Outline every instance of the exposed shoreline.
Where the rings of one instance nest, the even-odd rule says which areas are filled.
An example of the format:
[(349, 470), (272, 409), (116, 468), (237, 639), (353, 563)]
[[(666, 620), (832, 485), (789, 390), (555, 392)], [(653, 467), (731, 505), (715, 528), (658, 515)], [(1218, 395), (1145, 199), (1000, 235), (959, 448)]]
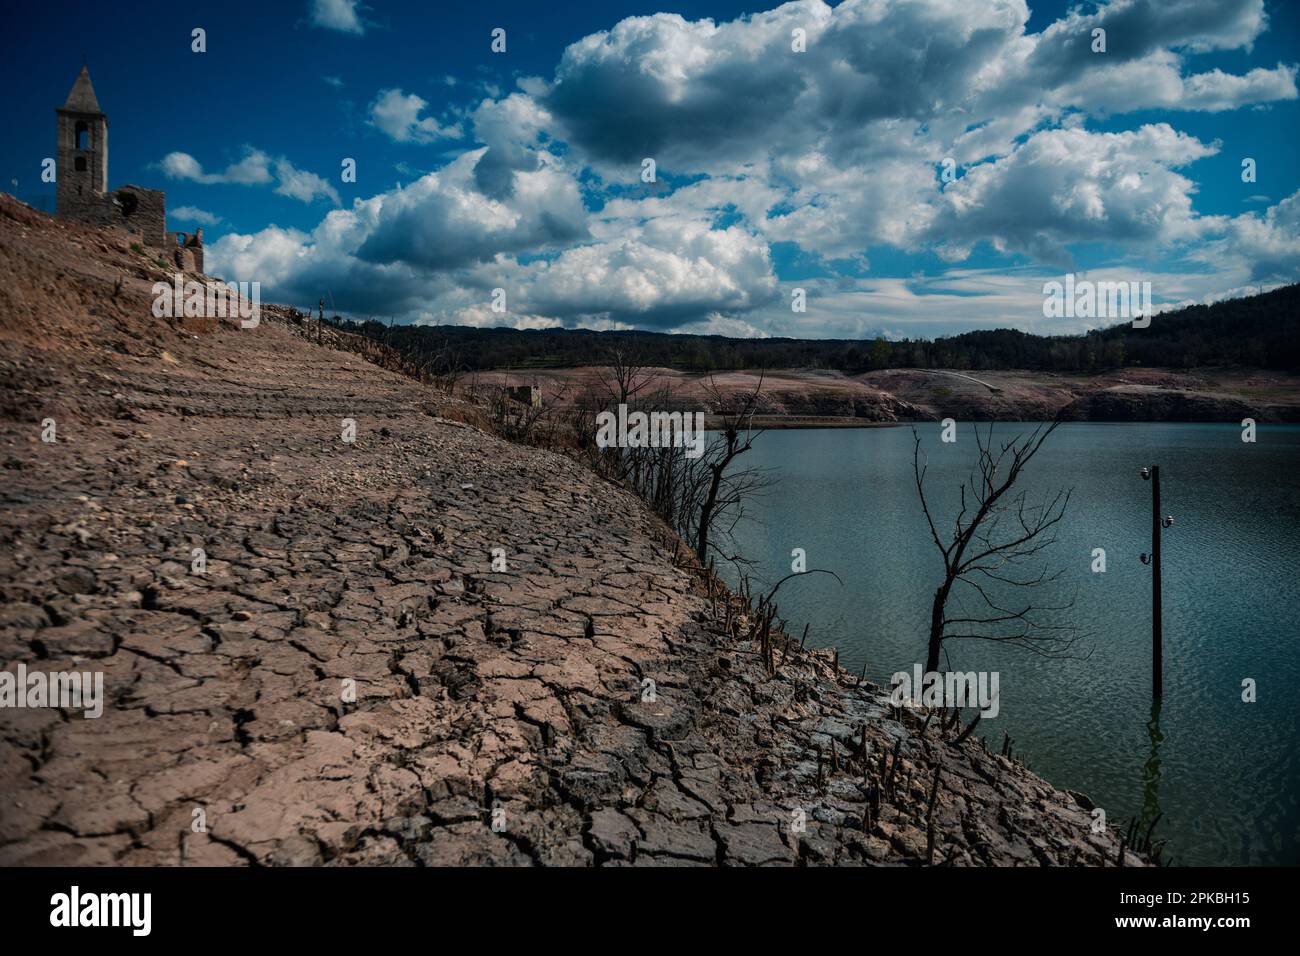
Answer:
[[(1013, 760), (988, 752), (955, 721), (890, 710), (881, 690), (836, 667), (835, 656), (773, 635), (766, 655), (737, 597), (691, 567), (676, 536), (637, 498), (566, 456), (506, 442), (476, 427), (482, 410), (325, 344), (269, 306), (260, 327), (152, 319), (148, 289), (163, 273), (131, 250), (127, 234), (57, 222), (0, 207), (0, 255), (15, 277), (0, 293), (0, 371), (6, 382), (0, 437), (6, 445), (0, 659), (49, 671), (90, 667), (103, 673), (109, 703), (96, 721), (45, 709), (0, 710), (0, 864), (47, 865), (763, 865), (1143, 865), (1112, 826), (1094, 834), (1088, 798), (1055, 788)], [(33, 422), (56, 418), (59, 442), (45, 444)], [(341, 420), (356, 422), (356, 441), (340, 439)], [(45, 297), (57, 271), (66, 298)]]
[[(720, 372), (712, 377), (666, 369), (645, 370), (651, 382), (641, 394), (661, 392), (656, 400), (669, 410), (714, 409), (718, 400), (733, 401), (761, 386), (758, 410), (767, 427), (864, 427), (876, 424), (936, 421), (949, 417), (962, 421), (1042, 421), (1059, 417), (1067, 421), (1150, 422), (1239, 422), (1247, 416), (1259, 422), (1300, 422), (1300, 375), (1269, 370), (1239, 368), (1194, 370), (1128, 368), (1088, 374), (1006, 370), (972, 373), (950, 370), (889, 369), (852, 376), (824, 370), (788, 369)], [(547, 402), (570, 404), (595, 384), (596, 370), (587, 368), (478, 372), (468, 378), (476, 384), (537, 384)]]

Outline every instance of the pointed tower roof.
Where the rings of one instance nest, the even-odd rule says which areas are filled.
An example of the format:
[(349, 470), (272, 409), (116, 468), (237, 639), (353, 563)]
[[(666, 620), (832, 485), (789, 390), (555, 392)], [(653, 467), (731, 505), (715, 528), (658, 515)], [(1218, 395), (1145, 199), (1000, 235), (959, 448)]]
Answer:
[(102, 111), (96, 97), (90, 78), (87, 67), (83, 66), (74, 84), (62, 109), (66, 111), (101, 114)]

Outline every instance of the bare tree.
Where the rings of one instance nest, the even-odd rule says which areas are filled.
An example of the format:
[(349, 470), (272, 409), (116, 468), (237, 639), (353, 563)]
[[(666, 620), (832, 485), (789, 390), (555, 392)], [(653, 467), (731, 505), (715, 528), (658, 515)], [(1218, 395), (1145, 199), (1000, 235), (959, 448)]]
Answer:
[(465, 369), (461, 355), (448, 339), (443, 339), (436, 347), (424, 351), (418, 358), (423, 359), (420, 369), (422, 375), (429, 377), (435, 386), (448, 394), (453, 394)]
[[(594, 371), (594, 385), (588, 389), (588, 398), (595, 398), (595, 409), (607, 404), (627, 406), (629, 412), (644, 407), (649, 396), (641, 394), (653, 385), (656, 377), (652, 369), (644, 365), (635, 350), (618, 346), (608, 349), (609, 367)], [(628, 481), (645, 496), (643, 469), (646, 465), (647, 449), (625, 449), (605, 460), (606, 473), (621, 481)], [(662, 400), (667, 394), (661, 389), (656, 397)], [(594, 409), (588, 415), (594, 419)]]
[(642, 391), (652, 383), (655, 377), (653, 371), (642, 364), (639, 358), (632, 352), (621, 347), (616, 347), (609, 350), (609, 367), (607, 371), (597, 371), (596, 378), (604, 388), (611, 400), (617, 404), (628, 404), (634, 401)]
[(733, 470), (734, 460), (749, 451), (758, 433), (751, 428), (763, 383), (762, 376), (753, 389), (738, 396), (724, 396), (711, 376), (706, 386), (709, 403), (720, 423), (718, 440), (708, 442), (701, 457), (691, 458), (686, 449), (675, 442), (661, 446), (596, 450), (594, 443), (596, 411), (607, 404), (626, 404), (629, 410), (663, 410), (683, 404), (662, 381), (631, 352), (617, 347), (609, 352), (609, 369), (596, 372), (587, 388), (579, 394), (570, 418), (581, 448), (601, 473), (632, 488), (691, 545), (700, 564), (707, 567), (714, 555), (734, 564), (747, 563), (740, 556), (728, 554), (718, 544), (729, 539), (738, 522), (746, 517), (745, 502), (770, 482), (761, 469)]
[[(1033, 505), (1025, 492), (1012, 490), (1024, 470), (1060, 422), (1039, 425), (1027, 436), (1017, 436), (994, 449), (992, 422), (984, 436), (975, 428), (979, 458), (960, 488), (960, 508), (947, 541), (940, 533), (926, 497), (924, 483), (927, 467), (921, 463), (920, 438), (914, 427), (914, 479), (931, 535), (944, 561), (944, 577), (933, 598), (926, 671), (937, 671), (944, 641), (974, 639), (1006, 643), (1051, 656), (1064, 654), (1075, 639), (1074, 626), (1054, 623), (1053, 614), (1073, 608), (1073, 600), (1057, 606), (1034, 604), (1032, 591), (1058, 581), (1064, 570), (1024, 572), (1020, 569), (1057, 541), (1057, 530), (1072, 493), (1060, 490)], [(968, 603), (975, 603), (976, 611), (963, 610)], [(1030, 590), (1022, 601), (1021, 589)]]
[(743, 502), (766, 483), (765, 477), (754, 468), (730, 475), (728, 470), (736, 458), (751, 450), (753, 441), (762, 431), (753, 431), (752, 424), (763, 382), (762, 374), (752, 390), (739, 396), (734, 405), (723, 397), (711, 375), (707, 387), (711, 401), (717, 407), (721, 422), (719, 442), (714, 443), (702, 459), (704, 480), (698, 510), (693, 517), (696, 556), (701, 564), (707, 564), (715, 525), (723, 525), (728, 533), (743, 514)]

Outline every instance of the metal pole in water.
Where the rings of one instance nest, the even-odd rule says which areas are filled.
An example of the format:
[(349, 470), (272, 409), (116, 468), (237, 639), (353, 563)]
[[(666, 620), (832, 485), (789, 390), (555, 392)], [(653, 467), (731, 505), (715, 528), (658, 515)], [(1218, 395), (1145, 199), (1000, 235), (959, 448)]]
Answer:
[(1153, 500), (1152, 521), (1152, 568), (1153, 572), (1152, 595), (1152, 686), (1153, 700), (1162, 700), (1163, 668), (1161, 580), (1161, 540), (1162, 520), (1160, 500), (1160, 470), (1158, 466), (1151, 466), (1151, 476)]

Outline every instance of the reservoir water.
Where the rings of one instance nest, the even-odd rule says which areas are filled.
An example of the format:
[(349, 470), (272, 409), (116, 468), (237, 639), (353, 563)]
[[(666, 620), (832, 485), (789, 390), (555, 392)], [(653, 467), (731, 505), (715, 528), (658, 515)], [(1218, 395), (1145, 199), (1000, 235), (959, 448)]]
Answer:
[[(1300, 630), (1295, 617), (1300, 595), (1300, 426), (1262, 425), (1252, 445), (1235, 425), (1077, 423), (1060, 426), (1026, 470), (1020, 484), (1033, 498), (1060, 488), (1074, 489), (1055, 544), (1025, 567), (1065, 571), (1056, 583), (1033, 596), (1041, 604), (1075, 603), (1063, 617), (1079, 630), (1065, 660), (983, 641), (946, 642), (953, 668), (1000, 673), (1000, 714), (977, 729), (994, 749), (1009, 732), (1017, 755), (1055, 786), (1086, 792), (1114, 822), (1161, 817), (1155, 831), (1176, 865), (1300, 864)], [(737, 465), (764, 468), (772, 483), (734, 532), (737, 549), (754, 563), (755, 591), (791, 572), (792, 549), (804, 548), (808, 567), (833, 570), (843, 583), (820, 573), (785, 582), (777, 598), (781, 615), (796, 636), (809, 623), (809, 646), (837, 646), (842, 665), (879, 683), (924, 661), (931, 598), (941, 579), (942, 561), (925, 525), (912, 476), (913, 430), (905, 427), (769, 431)], [(939, 528), (950, 527), (958, 509), (957, 488), (976, 458), (973, 424), (962, 424), (955, 444), (941, 444), (938, 423), (918, 424), (929, 466), (926, 485)], [(1160, 465), (1162, 509), (1176, 520), (1163, 534), (1164, 702), (1157, 713), (1151, 703), (1151, 569), (1138, 558), (1151, 547), (1151, 489), (1138, 470)], [(1033, 425), (995, 424), (995, 441), (1030, 431)], [(1093, 572), (1095, 547), (1106, 550), (1106, 572)], [(1243, 702), (1243, 680), (1256, 682), (1256, 702)], [(719, 568), (735, 584), (733, 569)]]

